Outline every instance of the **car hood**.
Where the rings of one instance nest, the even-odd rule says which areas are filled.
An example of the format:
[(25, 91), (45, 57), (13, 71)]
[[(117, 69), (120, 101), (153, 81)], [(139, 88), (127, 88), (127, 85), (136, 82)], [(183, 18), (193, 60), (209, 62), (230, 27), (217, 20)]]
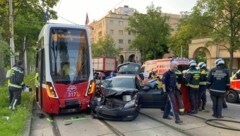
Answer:
[(114, 97), (126, 95), (132, 95), (132, 96), (136, 94), (138, 91), (137, 89), (129, 88), (106, 88), (104, 93), (105, 97), (109, 97), (107, 98), (112, 97)]

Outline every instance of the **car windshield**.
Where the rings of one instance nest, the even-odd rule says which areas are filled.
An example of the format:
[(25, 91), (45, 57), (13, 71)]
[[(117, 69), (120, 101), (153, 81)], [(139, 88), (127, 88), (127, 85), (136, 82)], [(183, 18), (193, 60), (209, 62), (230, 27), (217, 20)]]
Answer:
[(138, 74), (140, 70), (140, 65), (138, 64), (133, 64), (129, 63), (131, 64), (125, 64), (118, 67), (118, 72), (122, 74)]
[(110, 78), (112, 79), (105, 80), (104, 85), (106, 88), (131, 88), (135, 89), (135, 83), (134, 78)]

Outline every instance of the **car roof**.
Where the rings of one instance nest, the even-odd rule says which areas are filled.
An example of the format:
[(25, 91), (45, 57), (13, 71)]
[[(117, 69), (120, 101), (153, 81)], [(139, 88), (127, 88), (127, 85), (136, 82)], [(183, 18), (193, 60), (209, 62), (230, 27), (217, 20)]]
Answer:
[(114, 77), (111, 78), (135, 78), (135, 75), (118, 75)]

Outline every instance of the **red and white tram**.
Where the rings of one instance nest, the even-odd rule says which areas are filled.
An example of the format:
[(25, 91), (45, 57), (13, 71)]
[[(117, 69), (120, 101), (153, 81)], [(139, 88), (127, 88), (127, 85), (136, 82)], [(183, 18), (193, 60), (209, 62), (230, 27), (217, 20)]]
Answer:
[(91, 94), (94, 90), (93, 86), (95, 85), (93, 81), (93, 68), (92, 63), (90, 39), (89, 37), (88, 28), (85, 26), (62, 24), (46, 24), (42, 29), (39, 35), (38, 42), (38, 48), (36, 66), (37, 71), (39, 74), (38, 81), (39, 79), (39, 86), (36, 90), (36, 99), (38, 104), (43, 111), (50, 114), (58, 114), (64, 112), (72, 112), (80, 110), (84, 110), (88, 108)]

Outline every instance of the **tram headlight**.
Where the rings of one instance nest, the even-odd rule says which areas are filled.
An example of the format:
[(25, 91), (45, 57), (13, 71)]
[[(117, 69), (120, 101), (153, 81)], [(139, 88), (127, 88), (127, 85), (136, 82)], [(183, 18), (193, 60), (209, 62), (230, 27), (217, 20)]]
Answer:
[(56, 92), (54, 90), (52, 84), (48, 82), (46, 85), (46, 90), (49, 97), (53, 98), (57, 98)]
[(93, 79), (90, 83), (89, 89), (88, 90), (88, 94), (94, 94), (96, 90), (96, 83)]

